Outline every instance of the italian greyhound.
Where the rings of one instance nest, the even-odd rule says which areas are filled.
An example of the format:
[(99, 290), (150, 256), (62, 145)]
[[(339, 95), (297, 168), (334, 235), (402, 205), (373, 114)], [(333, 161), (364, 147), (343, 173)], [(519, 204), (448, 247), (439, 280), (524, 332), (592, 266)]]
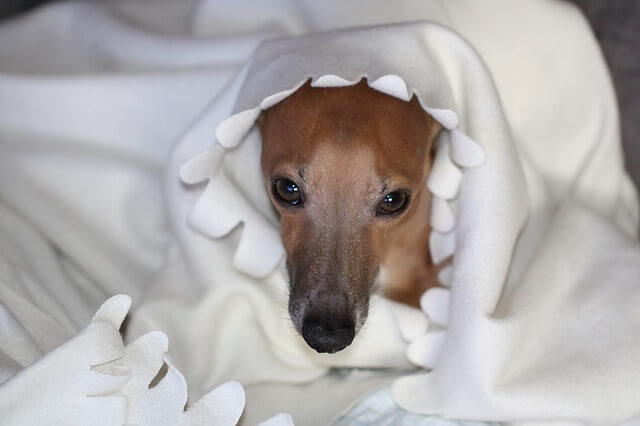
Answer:
[(431, 261), (428, 248), (430, 195), (425, 183), (432, 162), (433, 142), (442, 127), (423, 110), (415, 96), (407, 102), (374, 90), (363, 80), (351, 87), (315, 88), (308, 82), (286, 99), (262, 113), (258, 121), (262, 139), (261, 168), (271, 199), (280, 216), (281, 231), (290, 283), (288, 310), (294, 326), (308, 344), (318, 352), (334, 353), (348, 347), (367, 318), (370, 295), (380, 288), (386, 297), (418, 307), (420, 295), (428, 288), (436, 285), (436, 268)]

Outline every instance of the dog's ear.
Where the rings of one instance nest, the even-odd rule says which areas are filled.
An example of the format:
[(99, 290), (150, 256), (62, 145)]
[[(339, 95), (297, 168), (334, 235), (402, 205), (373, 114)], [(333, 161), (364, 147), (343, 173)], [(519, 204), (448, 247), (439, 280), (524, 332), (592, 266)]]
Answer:
[(435, 141), (440, 133), (443, 129), (443, 126), (431, 116), (427, 114), (428, 115), (431, 122), (431, 131), (430, 138), (429, 142), (431, 146), (430, 149), (434, 149), (435, 145)]
[(261, 111), (260, 115), (258, 117), (255, 122), (259, 129), (260, 127), (260, 130), (263, 126), (265, 118), (266, 112), (267, 111)]
[(432, 151), (435, 149), (435, 142), (438, 136), (443, 129), (443, 126), (437, 121), (429, 114), (425, 110), (425, 115), (429, 123), (429, 129), (430, 129), (428, 138), (429, 150)]
[(428, 148), (429, 151), (433, 150), (435, 146), (435, 141), (440, 133), (444, 127), (427, 112), (423, 108), (417, 96), (414, 93), (409, 102), (414, 108), (418, 108), (422, 111), (427, 122), (429, 127), (429, 130), (427, 138)]

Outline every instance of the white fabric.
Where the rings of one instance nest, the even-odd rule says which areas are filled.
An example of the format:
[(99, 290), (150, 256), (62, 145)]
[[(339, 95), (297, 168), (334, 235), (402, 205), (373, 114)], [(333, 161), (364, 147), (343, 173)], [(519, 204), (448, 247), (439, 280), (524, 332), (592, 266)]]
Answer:
[[(40, 377), (49, 377), (47, 390), (63, 394), (77, 382), (29, 372), (55, 367), (56, 346), (80, 366), (88, 365), (73, 342), (104, 299), (116, 293), (130, 293), (134, 302), (127, 332), (130, 340), (156, 329), (169, 335), (171, 360), (186, 377), (193, 402), (227, 380), (238, 380), (248, 391), (246, 422), (252, 425), (283, 409), (301, 424), (326, 424), (368, 388), (351, 379), (335, 381), (309, 395), (321, 395), (324, 408), (306, 423), (305, 389), (283, 387), (323, 376), (330, 366), (395, 367), (404, 375), (412, 362), (435, 370), (427, 375), (403, 378), (394, 385), (395, 400), (413, 410), (479, 420), (550, 420), (616, 424), (639, 414), (637, 367), (639, 318), (637, 312), (640, 255), (633, 235), (639, 215), (634, 191), (622, 168), (614, 97), (602, 59), (582, 17), (573, 8), (555, 1), (534, 0), (350, 2), (220, 0), (172, 2), (61, 3), (0, 26), (0, 215), (2, 259), (0, 365), (3, 393), (24, 403), (17, 388), (40, 389)], [(423, 97), (429, 112), (450, 131), (439, 152), (438, 171), (426, 184), (440, 199), (432, 217), (441, 235), (430, 242), (440, 259), (455, 250), (454, 268), (443, 271), (441, 281), (452, 284), (448, 315), (431, 306), (446, 295), (423, 296), (423, 305), (434, 321), (448, 328), (425, 333), (427, 322), (424, 313), (381, 300), (375, 306), (364, 330), (349, 349), (333, 356), (312, 353), (286, 322), (285, 274), (275, 266), (283, 255), (257, 167), (237, 167), (255, 163), (260, 141), (253, 132), (226, 155), (224, 146), (205, 151), (229, 130), (217, 125), (236, 112), (249, 111), (236, 119), (251, 123), (261, 105), (267, 107), (285, 96), (267, 85), (243, 106), (237, 103), (250, 68), (240, 69), (263, 38), (341, 27), (429, 18), (462, 33), (484, 60), (488, 71), (464, 42), (446, 30), (437, 31), (443, 44), (417, 46), (434, 55), (427, 61), (441, 71), (437, 76), (411, 69), (412, 57), (381, 50), (374, 59), (388, 61), (372, 78), (398, 75), (410, 90), (441, 82), (443, 97)], [(242, 186), (242, 195), (223, 200), (246, 224), (208, 222), (206, 212), (221, 208), (200, 195), (217, 187), (197, 183), (218, 160), (227, 185)], [(372, 70), (362, 63), (354, 76), (328, 61), (317, 73), (317, 85), (344, 84)], [(123, 423), (116, 400), (97, 397), (89, 403), (110, 404), (112, 418), (96, 408), (89, 414)], [(406, 96), (397, 78), (387, 77), (373, 86), (398, 96)], [(144, 397), (137, 413), (153, 418), (160, 400)], [(86, 382), (75, 394), (81, 403), (103, 384)], [(379, 43), (403, 44), (407, 34), (400, 31)], [(97, 363), (127, 356), (118, 353), (96, 354)], [(203, 396), (203, 405), (222, 415), (213, 397)], [(284, 74), (282, 92), (301, 80)], [(118, 320), (98, 340), (113, 336)], [(466, 136), (483, 146), (480, 157)], [(163, 350), (156, 350), (152, 365), (157, 366)], [(278, 393), (292, 397), (273, 405)], [(455, 163), (473, 166), (461, 173)], [(417, 32), (428, 39), (434, 31)]]
[[(173, 154), (176, 165), (188, 160), (180, 169), (183, 180), (191, 184), (208, 181), (204, 190), (187, 191), (179, 185), (169, 194), (169, 204), (183, 209), (175, 217), (176, 229), (185, 221), (184, 210), (189, 212), (189, 222), (193, 229), (184, 229), (183, 252), (191, 252), (196, 263), (208, 269), (197, 279), (217, 285), (213, 293), (230, 297), (227, 292), (240, 293), (238, 281), (244, 280), (240, 275), (235, 278), (231, 286), (218, 278), (237, 275), (237, 270), (259, 279), (274, 271), (284, 255), (276, 219), (266, 194), (259, 165), (261, 141), (254, 124), (262, 108), (272, 106), (276, 100), (282, 100), (309, 79), (321, 81), (323, 86), (354, 84), (366, 75), (371, 87), (407, 101), (414, 92), (426, 109), (443, 111), (446, 115), (457, 117), (450, 109), (454, 99), (449, 85), (445, 84), (443, 58), (426, 45), (454, 50), (459, 39), (448, 30), (432, 24), (410, 24), (317, 34), (265, 43), (256, 52), (251, 62), (182, 139)], [(241, 310), (211, 309), (212, 315), (223, 313), (225, 325), (236, 332), (221, 344), (227, 347), (243, 345), (232, 351), (238, 364), (244, 366), (239, 379), (245, 383), (262, 381), (299, 381), (308, 375), (290, 366), (306, 366), (306, 372), (323, 366), (407, 368), (406, 342), (427, 330), (426, 318), (417, 311), (385, 300), (378, 300), (370, 312), (367, 326), (357, 337), (357, 342), (337, 355), (319, 355), (309, 348), (290, 328), (282, 330), (284, 324), (276, 318), (287, 318), (285, 299), (271, 308), (273, 311), (260, 310), (256, 327), (247, 330), (240, 325), (231, 325), (235, 318), (241, 318)], [(449, 139), (461, 130), (451, 129), (444, 132), (438, 154), (445, 167), (434, 167), (433, 191), (451, 191), (451, 198), (457, 193), (461, 180), (449, 179), (449, 170), (454, 169), (461, 175), (461, 169), (449, 158)], [(406, 55), (416, 58), (411, 69), (401, 77), (387, 72), (398, 68), (390, 67), (377, 54), (381, 39), (386, 52), (404, 47)], [(448, 257), (453, 250), (450, 244), (455, 234), (451, 230), (441, 235), (436, 228), (431, 236), (432, 250), (436, 259)], [(267, 277), (268, 284), (286, 294), (287, 274), (281, 267)], [(483, 151), (467, 138), (467, 146), (458, 151), (468, 152), (469, 163), (477, 166), (485, 157)], [(278, 345), (277, 357), (275, 360), (271, 350), (261, 353), (259, 348), (243, 349), (248, 342), (254, 343), (267, 336), (271, 345)], [(264, 290), (243, 295), (254, 307), (264, 305)], [(194, 231), (213, 239), (196, 247)], [(211, 262), (208, 260), (234, 255), (229, 264)], [(426, 71), (441, 84), (431, 84), (422, 77)], [(237, 240), (224, 237), (241, 224), (241, 228), (234, 231)], [(199, 196), (194, 204), (190, 199), (193, 191)], [(251, 359), (239, 363), (237, 359), (246, 356)], [(450, 210), (446, 202), (440, 208)], [(210, 137), (215, 132), (217, 144)], [(253, 333), (239, 338), (242, 333)]]
[[(213, 390), (185, 411), (187, 399), (186, 385), (183, 377), (164, 355), (167, 351), (167, 337), (161, 332), (148, 332), (125, 347), (118, 330), (131, 304), (128, 296), (116, 296), (106, 301), (94, 316), (89, 326), (74, 337), (16, 374), (0, 388), (0, 416), (7, 425), (83, 424), (106, 425), (128, 424), (147, 425), (190, 425), (206, 423), (220, 426), (236, 424), (244, 408), (244, 391), (238, 382), (229, 382)], [(164, 362), (167, 366), (167, 373), (151, 388), (152, 379), (158, 374)]]

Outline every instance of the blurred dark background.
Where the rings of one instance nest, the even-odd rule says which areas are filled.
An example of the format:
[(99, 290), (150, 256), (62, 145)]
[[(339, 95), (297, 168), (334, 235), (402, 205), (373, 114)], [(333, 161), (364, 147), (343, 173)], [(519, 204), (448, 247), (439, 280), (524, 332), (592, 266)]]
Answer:
[[(587, 17), (602, 48), (611, 72), (619, 101), (622, 129), (622, 136), (626, 157), (626, 164), (638, 188), (640, 188), (640, 0), (569, 0), (578, 6)], [(16, 14), (22, 13), (51, 0), (0, 0), (0, 21)]]
[(47, 0), (0, 0), (0, 19), (5, 19), (13, 15), (24, 12), (41, 4), (47, 3)]

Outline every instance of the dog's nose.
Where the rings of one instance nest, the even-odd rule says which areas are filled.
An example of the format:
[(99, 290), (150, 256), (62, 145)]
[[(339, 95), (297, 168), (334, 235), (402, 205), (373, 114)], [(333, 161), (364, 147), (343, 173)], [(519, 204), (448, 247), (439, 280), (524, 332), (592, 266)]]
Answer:
[(305, 318), (303, 321), (302, 336), (310, 347), (321, 353), (335, 353), (349, 346), (353, 340), (355, 335), (355, 327), (352, 321), (338, 326), (333, 325), (331, 321), (324, 321), (321, 319)]
[(302, 327), (302, 335), (307, 344), (318, 352), (323, 353), (335, 353), (345, 348), (351, 344), (355, 336), (355, 323), (352, 318), (352, 314), (345, 297), (338, 295), (331, 295), (327, 293), (323, 293), (316, 299), (314, 304), (304, 315)]

